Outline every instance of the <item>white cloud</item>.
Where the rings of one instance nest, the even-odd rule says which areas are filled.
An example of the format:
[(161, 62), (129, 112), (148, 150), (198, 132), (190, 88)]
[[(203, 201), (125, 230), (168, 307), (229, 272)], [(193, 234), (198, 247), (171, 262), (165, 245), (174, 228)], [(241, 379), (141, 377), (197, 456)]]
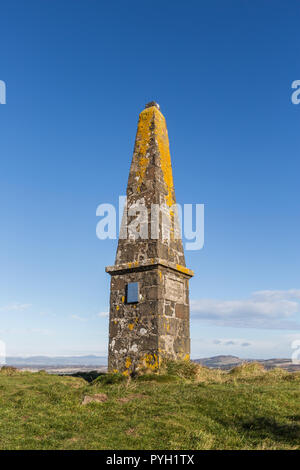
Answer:
[(17, 302), (13, 302), (13, 303), (0, 307), (0, 311), (2, 312), (17, 311), (23, 311), (31, 307), (32, 305), (33, 304), (28, 304)]
[(104, 318), (102, 317), (107, 317), (109, 316), (109, 312), (108, 311), (106, 312), (100, 312), (96, 314), (97, 317)]
[(288, 290), (268, 290), (253, 292), (249, 299), (241, 300), (227, 300), (203, 299), (191, 301), (191, 310), (193, 317), (211, 322), (220, 326), (226, 326), (244, 328), (295, 329), (300, 329), (300, 322), (296, 315), (300, 313), (300, 289), (292, 289)]
[(219, 345), (222, 346), (238, 346), (247, 347), (252, 345), (252, 343), (244, 340), (236, 339), (215, 339), (214, 341), (213, 339), (213, 344)]
[(87, 321), (87, 318), (79, 316), (80, 315), (73, 314), (69, 316), (71, 317), (69, 318), (83, 322)]
[(47, 335), (47, 336), (53, 334), (53, 331), (49, 329), (43, 328), (5, 328), (7, 329), (2, 329), (0, 330), (0, 334), (17, 334), (26, 335), (30, 334)]
[(279, 300), (293, 299), (297, 299), (300, 300), (300, 289), (292, 289), (288, 290), (269, 290), (257, 291), (251, 294), (255, 298)]

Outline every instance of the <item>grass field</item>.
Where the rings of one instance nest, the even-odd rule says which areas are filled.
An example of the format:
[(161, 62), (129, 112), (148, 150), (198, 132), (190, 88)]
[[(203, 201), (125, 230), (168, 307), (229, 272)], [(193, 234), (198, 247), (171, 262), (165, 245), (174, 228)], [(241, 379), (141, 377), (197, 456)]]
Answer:
[(130, 381), (121, 376), (102, 375), (95, 382), (89, 383), (82, 378), (50, 375), (43, 372), (38, 373), (20, 372), (9, 369), (0, 369), (0, 449), (200, 449), (300, 449), (300, 375), (277, 370), (267, 372), (257, 365), (237, 367), (229, 373), (206, 369), (200, 366), (171, 364), (161, 375), (146, 375)]

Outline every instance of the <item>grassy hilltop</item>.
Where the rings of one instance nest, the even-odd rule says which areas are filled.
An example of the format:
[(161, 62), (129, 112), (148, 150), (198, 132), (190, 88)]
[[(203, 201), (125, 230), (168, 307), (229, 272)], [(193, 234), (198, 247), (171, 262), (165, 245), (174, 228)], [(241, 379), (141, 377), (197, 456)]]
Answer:
[(90, 383), (79, 377), (49, 375), (44, 372), (34, 373), (17, 371), (12, 368), (1, 368), (0, 373), (0, 449), (296, 449), (300, 449), (300, 374), (276, 369), (265, 371), (261, 365), (255, 363), (238, 366), (229, 372), (213, 370), (186, 361), (181, 363), (168, 363), (159, 375), (145, 375), (129, 380), (120, 375), (102, 375)]

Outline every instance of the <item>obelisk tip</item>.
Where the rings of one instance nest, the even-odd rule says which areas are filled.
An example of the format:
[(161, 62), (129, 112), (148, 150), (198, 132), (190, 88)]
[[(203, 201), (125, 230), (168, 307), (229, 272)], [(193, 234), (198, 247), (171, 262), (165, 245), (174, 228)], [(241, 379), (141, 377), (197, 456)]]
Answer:
[(160, 110), (160, 107), (158, 103), (154, 101), (152, 101), (148, 103), (145, 105), (145, 108), (149, 108), (154, 106), (155, 107), (159, 110)]

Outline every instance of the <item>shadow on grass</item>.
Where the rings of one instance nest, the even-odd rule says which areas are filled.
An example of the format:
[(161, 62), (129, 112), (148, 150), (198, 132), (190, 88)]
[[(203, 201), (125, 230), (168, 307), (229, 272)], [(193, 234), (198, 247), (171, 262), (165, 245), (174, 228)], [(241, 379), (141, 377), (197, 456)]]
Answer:
[(293, 445), (298, 445), (300, 438), (300, 425), (295, 422), (299, 420), (299, 415), (285, 416), (284, 418), (292, 422), (288, 423), (279, 423), (275, 418), (261, 417), (254, 417), (248, 420), (244, 418), (236, 416), (234, 420), (230, 419), (226, 420), (222, 419), (216, 419), (217, 422), (226, 428), (234, 426), (236, 430), (237, 430), (244, 434), (245, 432), (251, 435), (251, 439), (255, 438), (264, 439), (270, 438), (275, 441), (284, 442)]
[(294, 415), (286, 416), (285, 418), (292, 421), (300, 421), (300, 415), (296, 415), (298, 414)]
[[(271, 436), (273, 439), (282, 440), (287, 440), (290, 442), (291, 439), (295, 440), (299, 442), (300, 436), (300, 426), (294, 423), (292, 424), (284, 424), (278, 423), (275, 419), (263, 417), (258, 417), (251, 420), (239, 423), (243, 430), (253, 432), (253, 431), (259, 433), (260, 436), (269, 437)], [(293, 417), (288, 417), (290, 419)], [(292, 419), (295, 420), (295, 417)]]
[(81, 378), (82, 378), (89, 383), (93, 382), (95, 379), (101, 376), (107, 375), (106, 372), (93, 371), (83, 372), (85, 371), (81, 372), (80, 371), (72, 374), (59, 374), (62, 375), (67, 375), (72, 377)]

